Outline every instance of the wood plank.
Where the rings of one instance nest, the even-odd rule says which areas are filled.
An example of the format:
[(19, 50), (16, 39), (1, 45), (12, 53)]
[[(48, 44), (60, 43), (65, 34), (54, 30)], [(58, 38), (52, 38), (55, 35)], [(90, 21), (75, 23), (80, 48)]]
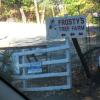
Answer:
[[(43, 65), (47, 65), (58, 64), (69, 63), (70, 62), (68, 58), (64, 58), (66, 59), (53, 60), (50, 60), (41, 62), (41, 67)], [(21, 68), (24, 68), (36, 65), (36, 62), (32, 63), (28, 63), (18, 64), (17, 66)], [(38, 62), (37, 61), (37, 63), (38, 63)]]
[(26, 55), (30, 55), (36, 53), (40, 53), (51, 52), (59, 50), (68, 49), (69, 49), (69, 45), (62, 45), (64, 46), (60, 46), (52, 47), (44, 49), (39, 49), (30, 51), (18, 52), (13, 54), (16, 55), (21, 56)]
[(53, 86), (41, 87), (37, 87), (25, 88), (20, 88), (20, 90), (25, 91), (48, 91), (59, 90), (66, 89), (70, 89), (70, 87), (66, 85), (62, 85), (58, 86)]
[(12, 77), (15, 79), (24, 80), (22, 79), (26, 80), (29, 79), (42, 78), (51, 77), (55, 77), (68, 76), (70, 74), (67, 72), (60, 72), (58, 73), (52, 73), (40, 74), (34, 75), (36, 74), (28, 75), (13, 75)]

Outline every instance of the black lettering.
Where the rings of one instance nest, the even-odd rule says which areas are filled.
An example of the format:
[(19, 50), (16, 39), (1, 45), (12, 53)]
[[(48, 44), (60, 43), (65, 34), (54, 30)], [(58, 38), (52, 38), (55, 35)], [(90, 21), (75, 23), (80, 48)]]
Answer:
[(85, 20), (84, 22), (84, 18), (81, 17), (80, 20), (81, 20), (81, 24), (84, 24)]
[(61, 24), (61, 20), (58, 20), (58, 24), (60, 25)]
[(61, 31), (64, 31), (64, 27), (59, 27), (60, 32)]
[(64, 25), (65, 24), (64, 20), (58, 20), (58, 24), (60, 25)]
[(52, 29), (53, 28), (51, 24), (49, 27), (49, 29)]
[(69, 27), (65, 27), (67, 26), (63, 27), (59, 27), (59, 30), (62, 31), (69, 31)]
[(61, 34), (62, 37), (66, 36), (66, 34)]
[(66, 24), (65, 23), (63, 19), (62, 21), (62, 25)]
[(66, 25), (68, 25), (68, 19), (65, 20)]
[(68, 25), (72, 25), (72, 19), (69, 19), (68, 21)]
[(75, 18), (72, 19), (73, 23), (74, 25), (75, 23)]
[(79, 18), (76, 18), (76, 23), (79, 24)]
[(84, 26), (81, 26), (81, 30), (84, 30), (85, 29)]
[(84, 26), (72, 26), (72, 30), (84, 30)]
[(74, 33), (69, 34), (72, 36), (73, 36), (76, 34)]
[(79, 32), (79, 35), (83, 35), (83, 33), (81, 32)]

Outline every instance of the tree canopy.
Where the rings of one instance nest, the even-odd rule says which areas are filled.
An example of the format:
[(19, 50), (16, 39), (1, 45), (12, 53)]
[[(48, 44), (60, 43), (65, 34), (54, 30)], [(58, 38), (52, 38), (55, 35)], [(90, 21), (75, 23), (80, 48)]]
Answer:
[(64, 14), (73, 15), (86, 15), (89, 22), (90, 21), (91, 23), (91, 13), (95, 12), (99, 12), (100, 10), (100, 5), (99, 7), (100, 1), (100, 0), (1, 0), (0, 13), (1, 13), (0, 16), (0, 20), (4, 20), (3, 21), (7, 20), (7, 19), (12, 17), (16, 19), (18, 21), (20, 21), (24, 19), (26, 23), (28, 21), (30, 21), (37, 22), (35, 21), (40, 22), (42, 22), (43, 23), (45, 18), (47, 17), (54, 16), (64, 16)]

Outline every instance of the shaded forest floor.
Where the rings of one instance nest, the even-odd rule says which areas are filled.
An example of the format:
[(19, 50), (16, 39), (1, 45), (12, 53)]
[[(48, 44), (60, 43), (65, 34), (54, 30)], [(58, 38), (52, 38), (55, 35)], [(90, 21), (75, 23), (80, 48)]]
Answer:
[(30, 100), (100, 100), (100, 89), (99, 85), (94, 84), (94, 83), (87, 79), (83, 72), (81, 72), (78, 70), (79, 71), (75, 70), (74, 69), (73, 76), (73, 82), (72, 89), (68, 90), (54, 91), (46, 92), (48, 91), (44, 92), (31, 92), (25, 93), (29, 98), (30, 96)]
[(35, 92), (29, 93), (26, 95), (32, 99), (29, 100), (100, 100), (100, 88), (98, 87), (99, 88), (93, 87), (95, 88), (89, 88), (91, 87), (87, 85), (85, 86), (74, 87), (70, 90), (64, 91), (66, 90), (62, 91), (58, 91), (46, 92), (42, 93), (44, 92), (41, 93), (37, 92), (38, 93)]

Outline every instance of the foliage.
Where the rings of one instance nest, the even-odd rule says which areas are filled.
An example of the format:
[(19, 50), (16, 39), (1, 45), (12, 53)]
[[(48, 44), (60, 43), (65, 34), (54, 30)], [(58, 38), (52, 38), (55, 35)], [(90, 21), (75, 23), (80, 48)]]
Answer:
[(5, 78), (6, 80), (11, 81), (11, 76), (13, 72), (12, 71), (11, 60), (10, 59), (12, 52), (7, 51), (9, 50), (6, 50), (2, 51), (2, 53), (0, 55), (2, 54), (2, 58), (0, 60), (1, 65), (0, 68), (0, 72), (1, 76)]
[(88, 13), (91, 8), (92, 10), (93, 5), (94, 6), (92, 2), (88, 0), (64, 0), (64, 2), (67, 6), (66, 5), (68, 14), (73, 15), (83, 14), (87, 15), (87, 11)]
[(96, 12), (100, 12), (100, 0), (91, 0), (94, 4), (93, 11)]
[(11, 6), (15, 5), (14, 4), (18, 6), (24, 5), (28, 6), (34, 1), (30, 0), (4, 0), (4, 4), (8, 5), (9, 6), (13, 5)]
[[(64, 16), (64, 14), (75, 15), (80, 15), (78, 14), (85, 15), (86, 15), (89, 22), (91, 22), (92, 19), (91, 14), (88, 13), (98, 12), (100, 11), (100, 7), (99, 4), (100, 4), (99, 0), (35, 0), (37, 1), (38, 9), (39, 17), (41, 18), (42, 13), (43, 15), (43, 10), (44, 8), (45, 12), (44, 14), (45, 18), (49, 16)], [(0, 18), (1, 19), (11, 17), (9, 16), (13, 15), (17, 18), (20, 19), (19, 16), (20, 16), (19, 9), (21, 7), (23, 7), (25, 14), (27, 18), (27, 21), (30, 20), (32, 21), (36, 19), (35, 16), (37, 15), (35, 15), (36, 13), (34, 9), (34, 0), (3, 0), (2, 3), (2, 10), (0, 10), (1, 13)], [(13, 14), (12, 12), (13, 10)]]
[(92, 21), (92, 17), (90, 13), (92, 13), (93, 9), (95, 5), (94, 4), (91, 0), (63, 0), (63, 9), (61, 11), (60, 15), (63, 16), (64, 14), (73, 15), (83, 15), (87, 16), (87, 20), (90, 24)]

